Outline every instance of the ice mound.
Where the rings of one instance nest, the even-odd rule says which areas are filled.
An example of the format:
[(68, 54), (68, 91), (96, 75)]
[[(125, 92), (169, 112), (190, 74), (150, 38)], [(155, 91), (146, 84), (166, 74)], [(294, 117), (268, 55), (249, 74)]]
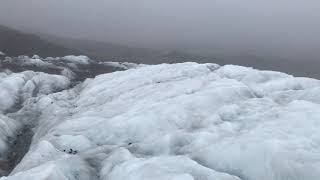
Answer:
[[(318, 180), (320, 176), (320, 81), (307, 78), (297, 78), (280, 72), (262, 71), (233, 65), (221, 66), (212, 64), (182, 63), (176, 64), (146, 65), (123, 71), (100, 75), (93, 79), (89, 79), (71, 89), (37, 97), (31, 109), (40, 112), (30, 150), (9, 176), (0, 178), (4, 180), (31, 179), (114, 180), (271, 180)], [(15, 86), (26, 83), (20, 79)]]
[(63, 76), (55, 75), (51, 75), (39, 72), (26, 71), (21, 73), (0, 73), (0, 112), (8, 110), (13, 106), (20, 100), (24, 100), (30, 97), (35, 97), (41, 95), (49, 94), (55, 92), (65, 89), (70, 85), (70, 80)]

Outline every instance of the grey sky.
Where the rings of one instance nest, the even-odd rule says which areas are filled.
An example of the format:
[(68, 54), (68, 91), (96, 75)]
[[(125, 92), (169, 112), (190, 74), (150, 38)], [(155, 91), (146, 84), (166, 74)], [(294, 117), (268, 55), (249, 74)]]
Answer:
[(151, 47), (183, 45), (191, 48), (208, 49), (222, 48), (248, 52), (270, 53), (276, 56), (312, 59), (319, 57), (320, 45), (320, 0), (315, 0), (0, 0), (0, 24), (6, 24), (14, 27), (59, 35), (99, 40)]

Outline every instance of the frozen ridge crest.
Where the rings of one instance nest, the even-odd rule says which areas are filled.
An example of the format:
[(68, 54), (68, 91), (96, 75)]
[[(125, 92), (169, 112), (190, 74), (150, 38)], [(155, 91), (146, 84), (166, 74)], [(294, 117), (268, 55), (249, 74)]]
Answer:
[[(294, 77), (280, 72), (261, 71), (250, 68), (232, 65), (220, 66), (213, 64), (199, 64), (190, 62), (178, 64), (145, 65), (122, 71), (99, 75), (92, 79), (88, 79), (73, 88), (58, 92), (48, 92), (35, 96), (26, 95), (25, 106), (17, 112), (16, 116), (30, 112), (39, 112), (38, 117), (28, 123), (35, 124), (33, 137), (29, 151), (14, 169), (9, 176), (0, 178), (2, 180), (131, 180), (320, 180), (320, 80)], [(1, 75), (0, 85), (4, 78), (14, 78), (24, 73)], [(58, 87), (64, 87), (67, 82), (63, 77), (55, 80), (63, 83)], [(25, 80), (11, 87), (24, 87)], [(42, 74), (27, 75), (29, 79)], [(1, 123), (1, 128), (5, 129), (7, 125)], [(0, 98), (0, 104), (6, 101)], [(48, 85), (42, 87), (50, 87), (51, 80)], [(3, 121), (9, 121), (6, 116)]]

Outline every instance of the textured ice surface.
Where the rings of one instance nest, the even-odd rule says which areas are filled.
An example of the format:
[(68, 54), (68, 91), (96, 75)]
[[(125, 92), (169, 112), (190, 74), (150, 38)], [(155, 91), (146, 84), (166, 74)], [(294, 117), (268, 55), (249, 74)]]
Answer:
[[(10, 143), (10, 139), (13, 139), (17, 134), (17, 132), (25, 123), (30, 123), (16, 120), (7, 116), (8, 112), (13, 112), (18, 110), (16, 106), (19, 104), (23, 104), (23, 102), (29, 98), (35, 97), (39, 97), (68, 88), (71, 82), (66, 77), (57, 75), (51, 75), (39, 72), (26, 71), (21, 73), (16, 73), (4, 72), (0, 73), (0, 156), (1, 159), (8, 150), (8, 146)], [(0, 160), (0, 167), (2, 162)]]
[[(244, 67), (229, 65), (220, 67), (214, 64), (183, 63), (167, 65), (141, 66), (124, 71), (101, 75), (93, 79), (88, 79), (72, 89), (37, 97), (29, 110), (41, 112), (38, 120), (30, 150), (16, 167), (9, 177), (3, 177), (2, 180), (29, 179), (55, 179), (88, 180), (94, 179), (113, 180), (271, 180), (318, 180), (320, 176), (320, 81), (307, 78), (297, 78), (283, 73), (257, 70)], [(20, 87), (25, 81), (17, 80), (13, 87)], [(7, 101), (2, 99), (0, 103)]]
[(63, 76), (55, 75), (51, 75), (39, 72), (26, 71), (21, 73), (10, 73), (8, 74), (4, 72), (0, 74), (0, 112), (8, 110), (13, 106), (20, 101), (30, 97), (35, 97), (41, 95), (48, 94), (62, 90), (67, 88), (70, 84), (69, 79)]

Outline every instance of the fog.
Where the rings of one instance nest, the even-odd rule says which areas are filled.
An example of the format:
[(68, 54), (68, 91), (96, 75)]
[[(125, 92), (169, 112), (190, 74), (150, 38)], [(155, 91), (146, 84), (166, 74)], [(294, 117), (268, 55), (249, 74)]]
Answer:
[(6, 25), (20, 29), (36, 32), (40, 32), (62, 36), (111, 42), (134, 46), (160, 48), (180, 48), (189, 49), (200, 52), (212, 53), (221, 51), (228, 53), (228, 51), (233, 52), (258, 54), (303, 61), (315, 61), (319, 59), (320, 41), (320, 1), (316, 0), (0, 0), (0, 24)]

